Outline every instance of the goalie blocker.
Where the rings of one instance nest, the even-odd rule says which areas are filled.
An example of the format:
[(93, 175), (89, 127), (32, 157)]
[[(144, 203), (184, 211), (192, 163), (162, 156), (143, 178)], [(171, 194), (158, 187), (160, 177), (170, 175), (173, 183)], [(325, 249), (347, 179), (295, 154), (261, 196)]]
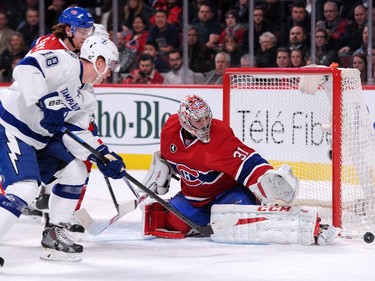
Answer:
[[(314, 244), (323, 245), (331, 244), (338, 235), (341, 230), (332, 226), (320, 225), (316, 208), (312, 207), (286, 206), (270, 205), (271, 206), (259, 205), (241, 205), (227, 204), (225, 205), (213, 205), (211, 209), (211, 223), (214, 233), (211, 237), (211, 241), (225, 243), (262, 244), (291, 244), (310, 245)], [(159, 237), (164, 238), (179, 239), (198, 234), (157, 202), (152, 202), (143, 206), (143, 222), (144, 230), (143, 234), (145, 238)]]

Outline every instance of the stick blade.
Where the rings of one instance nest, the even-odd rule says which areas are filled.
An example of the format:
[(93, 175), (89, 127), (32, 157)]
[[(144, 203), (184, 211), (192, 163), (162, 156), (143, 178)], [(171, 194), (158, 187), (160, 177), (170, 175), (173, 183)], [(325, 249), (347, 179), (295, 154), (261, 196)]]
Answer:
[(82, 208), (81, 209), (76, 211), (75, 213), (75, 217), (76, 217), (78, 222), (84, 227), (86, 231), (93, 235), (98, 235), (108, 228), (108, 226), (119, 216), (117, 215), (114, 217), (108, 222), (103, 223), (99, 223), (95, 222), (89, 214), (86, 209)]

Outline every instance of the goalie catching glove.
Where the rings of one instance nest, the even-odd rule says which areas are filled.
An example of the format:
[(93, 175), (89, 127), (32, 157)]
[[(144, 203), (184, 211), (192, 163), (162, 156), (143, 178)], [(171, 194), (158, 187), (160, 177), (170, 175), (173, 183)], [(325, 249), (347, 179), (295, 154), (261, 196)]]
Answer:
[(125, 165), (121, 157), (115, 153), (114, 152), (110, 152), (107, 146), (105, 145), (100, 145), (96, 150), (102, 155), (109, 160), (107, 163), (104, 163), (98, 158), (93, 154), (90, 155), (88, 159), (89, 160), (95, 163), (104, 176), (115, 179), (119, 179), (125, 176), (126, 172), (125, 169)]
[(142, 182), (143, 185), (160, 195), (166, 194), (169, 190), (171, 178), (174, 173), (173, 169), (171, 167), (167, 161), (161, 158), (160, 151), (156, 151), (153, 155), (151, 165), (148, 172)]
[(258, 183), (254, 184), (249, 187), (250, 189), (262, 204), (267, 204), (273, 202), (277, 200), (281, 200), (288, 204), (294, 201), (298, 193), (299, 189), (299, 180), (293, 176), (290, 165), (283, 164), (278, 170), (269, 170), (262, 176), (258, 179)]

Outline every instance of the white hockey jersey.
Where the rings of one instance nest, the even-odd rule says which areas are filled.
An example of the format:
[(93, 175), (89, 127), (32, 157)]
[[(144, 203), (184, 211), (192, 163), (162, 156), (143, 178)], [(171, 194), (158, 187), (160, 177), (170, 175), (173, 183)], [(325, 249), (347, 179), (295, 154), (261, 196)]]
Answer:
[(0, 93), (0, 122), (8, 131), (21, 140), (37, 149), (41, 149), (48, 143), (49, 139), (52, 135), (39, 124), (43, 117), (43, 113), (37, 105), (39, 99), (51, 93), (57, 92), (64, 104), (69, 110), (65, 117), (65, 122), (74, 124), (82, 128), (88, 128), (91, 116), (96, 107), (97, 102), (95, 95), (87, 91), (80, 91), (83, 86), (81, 79), (82, 73), (82, 66), (77, 55), (69, 50), (42, 50), (30, 54), (21, 61), (14, 70), (13, 75), (15, 82), (7, 89)]

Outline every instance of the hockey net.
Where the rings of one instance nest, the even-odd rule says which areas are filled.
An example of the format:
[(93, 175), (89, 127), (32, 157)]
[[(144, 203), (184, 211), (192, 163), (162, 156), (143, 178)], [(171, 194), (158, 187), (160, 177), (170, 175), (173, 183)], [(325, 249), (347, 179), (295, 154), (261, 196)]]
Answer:
[(233, 129), (235, 134), (246, 144), (255, 149), (277, 169), (283, 162), (292, 166), (293, 174), (301, 180), (300, 192), (295, 203), (299, 205), (313, 205), (330, 214), (328, 219), (332, 221), (333, 225), (342, 227), (342, 237), (362, 236), (366, 232), (375, 230), (375, 191), (374, 187), (375, 149), (375, 140), (374, 131), (364, 99), (358, 69), (339, 69), (328, 67), (309, 67), (296, 69), (228, 69), (224, 76), (224, 107), (223, 118)]

